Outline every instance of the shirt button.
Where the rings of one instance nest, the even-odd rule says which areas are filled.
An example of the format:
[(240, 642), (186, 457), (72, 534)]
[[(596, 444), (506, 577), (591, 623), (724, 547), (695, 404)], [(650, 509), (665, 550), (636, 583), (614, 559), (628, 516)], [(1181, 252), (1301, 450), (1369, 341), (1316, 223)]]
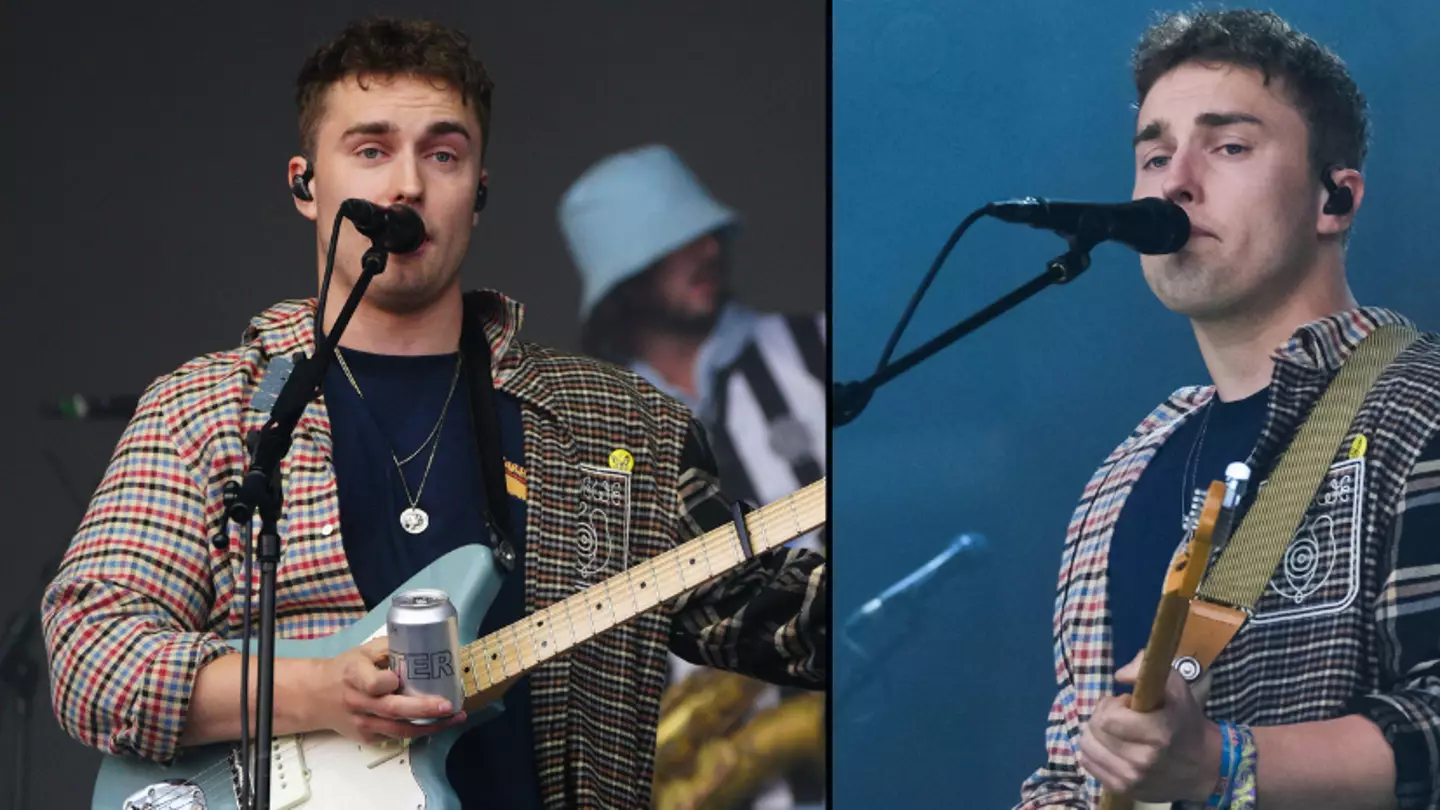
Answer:
[(328, 537), (332, 535), (335, 531), (335, 527), (333, 523), (327, 524), (321, 529), (322, 536)]

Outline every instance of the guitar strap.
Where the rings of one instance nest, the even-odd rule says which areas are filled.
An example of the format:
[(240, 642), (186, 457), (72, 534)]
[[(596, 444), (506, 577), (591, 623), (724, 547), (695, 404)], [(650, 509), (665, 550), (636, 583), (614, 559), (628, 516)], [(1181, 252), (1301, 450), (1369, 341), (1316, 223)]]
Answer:
[(464, 371), (470, 395), (472, 421), (478, 442), (479, 463), (486, 492), (484, 518), (491, 534), (496, 563), (504, 574), (509, 574), (515, 563), (514, 529), (511, 519), (503, 458), (503, 449), (497, 397), (494, 390), (491, 347), (483, 327), (484, 320), (478, 309), (480, 301), (467, 295), (465, 302), (460, 348), (465, 361)]
[(1249, 618), (1288, 547), (1365, 398), (1384, 369), (1420, 336), (1414, 329), (1389, 324), (1376, 329), (1360, 343), (1327, 388), (1282, 455), (1268, 481), (1211, 568), (1191, 604), (1173, 666), (1194, 685)]

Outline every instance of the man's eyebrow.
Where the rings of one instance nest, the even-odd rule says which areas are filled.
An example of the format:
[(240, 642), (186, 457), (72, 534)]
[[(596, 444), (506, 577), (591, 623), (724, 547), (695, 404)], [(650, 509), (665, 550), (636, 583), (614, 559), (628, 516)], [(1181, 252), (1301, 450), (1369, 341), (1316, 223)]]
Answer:
[[(1264, 121), (1250, 113), (1234, 112), (1205, 112), (1196, 116), (1195, 125), (1208, 128), (1216, 128), (1238, 124), (1251, 124), (1264, 127)], [(1163, 119), (1157, 119), (1144, 126), (1134, 137), (1132, 146), (1137, 146), (1142, 143), (1158, 139), (1169, 130), (1169, 123)]]
[(1134, 136), (1132, 146), (1138, 146), (1140, 143), (1157, 140), (1168, 130), (1169, 126), (1167, 122), (1162, 119), (1158, 119), (1149, 123)]
[[(393, 134), (398, 131), (398, 127), (393, 123), (385, 121), (370, 121), (356, 123), (344, 131), (341, 138), (347, 138), (353, 135), (382, 135)], [(459, 134), (469, 141), (473, 139), (467, 127), (461, 122), (453, 119), (449, 119), (434, 122), (427, 127), (426, 134), (430, 136), (437, 136), (451, 134)]]
[(437, 136), (449, 134), (458, 134), (464, 137), (467, 142), (472, 141), (472, 136), (468, 128), (462, 122), (451, 119), (434, 122), (427, 127), (427, 135), (433, 136)]
[(1264, 127), (1264, 123), (1261, 119), (1251, 114), (1239, 112), (1207, 112), (1197, 116), (1195, 120), (1196, 125), (1212, 128), (1216, 128), (1236, 124), (1251, 124)]
[(396, 126), (389, 122), (374, 121), (357, 123), (343, 131), (341, 138), (347, 138), (355, 134), (374, 135), (391, 134), (397, 130)]

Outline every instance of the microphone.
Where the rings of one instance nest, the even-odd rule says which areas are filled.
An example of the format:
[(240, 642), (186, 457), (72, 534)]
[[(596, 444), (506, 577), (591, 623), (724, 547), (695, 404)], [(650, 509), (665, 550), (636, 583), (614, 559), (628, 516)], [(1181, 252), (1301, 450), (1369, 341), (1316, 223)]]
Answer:
[(418, 249), (425, 240), (426, 234), (422, 219), (414, 209), (402, 204), (381, 207), (364, 199), (352, 198), (341, 203), (340, 214), (351, 220), (357, 231), (371, 239), (387, 252), (394, 254), (408, 253)]
[(907, 602), (916, 603), (927, 593), (934, 590), (941, 580), (950, 578), (963, 569), (956, 558), (968, 558), (987, 549), (989, 543), (982, 534), (962, 533), (944, 551), (907, 576), (861, 606), (846, 622), (847, 628), (857, 624), (866, 618), (881, 614), (888, 605)]
[(1184, 210), (1170, 201), (1154, 197), (1116, 204), (1049, 201), (1042, 198), (1027, 197), (1022, 199), (991, 203), (984, 209), (988, 214), (1001, 220), (1054, 231), (1066, 237), (1082, 236), (1100, 241), (1118, 241), (1142, 254), (1159, 255), (1175, 253), (1185, 246), (1190, 236), (1190, 221)]
[(51, 402), (42, 403), (40, 409), (42, 416), (52, 419), (81, 420), (129, 420), (134, 414), (138, 406), (139, 395), (88, 396), (79, 393)]

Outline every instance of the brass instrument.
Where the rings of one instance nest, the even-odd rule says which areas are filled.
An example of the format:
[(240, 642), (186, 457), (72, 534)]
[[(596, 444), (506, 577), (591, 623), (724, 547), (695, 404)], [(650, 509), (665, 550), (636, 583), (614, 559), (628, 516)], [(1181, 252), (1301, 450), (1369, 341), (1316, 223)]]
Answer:
[(805, 693), (760, 711), (747, 721), (743, 720), (766, 685), (753, 679), (714, 670), (701, 670), (672, 688), (662, 700), (662, 718), (659, 726), (653, 806), (658, 810), (732, 810), (750, 801), (770, 782), (802, 767), (823, 771), (825, 764), (824, 720), (825, 696), (824, 692)]

